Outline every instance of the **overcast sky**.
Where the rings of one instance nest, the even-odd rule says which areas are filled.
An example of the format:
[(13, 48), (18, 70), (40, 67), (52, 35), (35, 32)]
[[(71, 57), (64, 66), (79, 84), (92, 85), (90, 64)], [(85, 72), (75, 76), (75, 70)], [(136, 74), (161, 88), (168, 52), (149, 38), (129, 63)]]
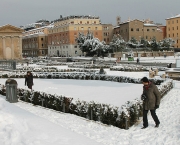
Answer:
[(155, 22), (161, 23), (165, 25), (165, 19), (175, 15), (180, 14), (180, 0), (87, 0), (31, 0), (0, 0), (0, 26), (7, 24), (10, 24), (16, 26), (25, 25), (36, 21), (42, 19), (46, 19), (50, 21), (58, 19), (60, 15), (64, 16), (73, 15), (86, 15), (99, 16), (102, 23), (109, 23), (115, 25), (116, 23), (116, 17), (119, 16), (121, 17), (121, 21), (126, 21), (128, 18), (133, 19), (137, 18), (141, 20), (149, 18)]

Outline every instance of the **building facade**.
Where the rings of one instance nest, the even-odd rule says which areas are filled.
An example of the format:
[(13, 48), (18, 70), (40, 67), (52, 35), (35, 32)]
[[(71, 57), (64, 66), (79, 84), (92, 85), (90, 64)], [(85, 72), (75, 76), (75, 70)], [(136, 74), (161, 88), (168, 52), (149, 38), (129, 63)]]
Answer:
[(111, 42), (113, 35), (113, 25), (111, 24), (102, 24), (102, 40), (105, 42), (107, 43), (105, 44), (109, 44)]
[(174, 48), (180, 48), (180, 14), (173, 17), (169, 18), (166, 19), (166, 36), (167, 38), (171, 38), (175, 41)]
[(163, 37), (163, 33), (162, 29), (160, 29), (158, 25), (150, 23), (145, 22), (147, 21), (143, 21), (136, 19), (134, 20), (129, 20), (125, 22), (120, 24), (119, 26), (114, 28), (114, 34), (120, 34), (126, 42), (130, 40), (133, 36), (136, 40), (140, 41), (142, 37), (143, 38), (149, 41), (154, 37), (155, 37), (157, 41), (164, 39)]
[[(64, 17), (60, 16), (60, 19), (54, 21), (54, 27), (50, 28), (49, 27), (48, 42), (48, 55), (51, 56), (67, 56), (65, 57), (73, 56), (77, 56), (84, 55), (80, 49), (79, 48), (75, 40), (78, 37), (79, 33), (83, 33), (85, 36), (89, 30), (93, 35), (101, 41), (103, 40), (103, 28), (100, 21), (99, 17), (85, 16), (74, 16)], [(104, 39), (106, 38), (105, 36)]]
[(1, 26), (0, 29), (0, 59), (7, 60), (18, 59), (22, 59), (22, 33), (24, 30), (14, 26), (7, 24), (9, 25)]
[(48, 54), (48, 28), (52, 26), (50, 24), (49, 26), (39, 27), (41, 28), (32, 29), (28, 31), (26, 31), (23, 33), (22, 42), (22, 51), (23, 57), (30, 57), (47, 56)]

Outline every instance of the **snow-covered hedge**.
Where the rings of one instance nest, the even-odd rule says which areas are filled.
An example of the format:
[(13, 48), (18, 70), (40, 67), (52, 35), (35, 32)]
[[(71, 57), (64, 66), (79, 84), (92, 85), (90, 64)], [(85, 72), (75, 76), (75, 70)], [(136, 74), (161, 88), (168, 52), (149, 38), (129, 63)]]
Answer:
[(80, 64), (82, 65), (74, 64), (69, 64), (68, 67), (75, 68), (84, 68), (88, 69), (86, 68), (91, 69), (95, 69), (106, 68), (110, 68), (112, 65), (96, 64), (86, 64), (84, 65)]
[[(132, 101), (129, 101), (124, 105), (120, 107), (115, 106), (106, 104), (102, 104), (94, 101), (88, 102), (80, 100), (77, 100), (73, 102), (72, 101), (73, 98), (70, 98), (65, 96), (48, 94), (44, 92), (35, 91), (31, 91), (20, 88), (18, 88), (18, 96), (20, 100), (25, 101), (31, 103), (35, 105), (39, 105), (45, 107), (59, 111), (62, 111), (68, 113), (75, 114), (82, 117), (96, 121), (99, 121), (105, 124), (112, 125), (121, 128), (125, 129), (129, 126), (131, 126), (137, 122), (139, 117), (142, 116), (142, 102), (139, 98)], [(173, 87), (173, 83), (172, 80), (166, 80), (165, 82), (161, 83), (158, 87), (159, 90), (162, 96), (162, 97)], [(4, 85), (0, 85), (0, 94), (5, 95), (6, 95), (6, 88)]]
[[(62, 72), (44, 72), (38, 73), (40, 72), (34, 72), (33, 75), (34, 78), (38, 78), (53, 79), (70, 79), (87, 80), (93, 80), (110, 81), (126, 83), (141, 83), (141, 80), (137, 78), (133, 78), (124, 76), (115, 76), (103, 74), (100, 74), (98, 70), (96, 73), (86, 72), (88, 73), (80, 72), (68, 72), (70, 73)], [(0, 78), (24, 78), (24, 76), (26, 73), (27, 72), (21, 73), (11, 72), (13, 73), (5, 74), (0, 74)], [(156, 85), (158, 85), (165, 80), (161, 79), (152, 79)]]
[(125, 64), (127, 65), (119, 65), (110, 67), (110, 70), (115, 71), (131, 71), (135, 72), (140, 71), (149, 71), (151, 69), (158, 69), (158, 71), (165, 71), (166, 69), (166, 67), (159, 67), (155, 66), (157, 67), (152, 66), (148, 66), (134, 65), (129, 65)]

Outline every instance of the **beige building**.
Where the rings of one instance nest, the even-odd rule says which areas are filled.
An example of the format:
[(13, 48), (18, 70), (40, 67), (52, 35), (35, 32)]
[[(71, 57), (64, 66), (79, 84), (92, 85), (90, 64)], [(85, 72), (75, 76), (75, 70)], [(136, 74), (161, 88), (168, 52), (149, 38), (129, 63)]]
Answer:
[(111, 42), (113, 35), (113, 25), (111, 24), (102, 24), (102, 40), (105, 42), (107, 43), (105, 44), (109, 44)]
[(176, 48), (180, 48), (180, 14), (173, 17), (169, 18), (166, 19), (166, 37), (169, 38), (173, 38), (171, 39), (175, 40), (175, 42), (174, 47)]
[(28, 31), (26, 31), (23, 33), (22, 42), (22, 49), (23, 57), (32, 57), (43, 56), (47, 56), (48, 52), (48, 28), (52, 26), (50, 24), (49, 26), (39, 27), (41, 28), (32, 29)]
[(83, 55), (81, 50), (79, 48), (75, 40), (79, 33), (84, 33), (82, 34), (86, 35), (88, 31), (92, 32), (94, 36), (95, 37), (99, 39), (101, 42), (103, 39), (103, 28), (100, 21), (99, 17), (87, 16), (76, 16), (62, 17), (61, 15), (60, 19), (54, 21), (54, 26), (53, 28), (49, 28), (48, 41), (48, 55), (51, 56), (76, 56)]
[(125, 22), (120, 24), (119, 26), (114, 28), (114, 34), (120, 34), (126, 42), (130, 40), (133, 37), (137, 40), (139, 41), (142, 37), (143, 38), (149, 41), (154, 37), (155, 37), (157, 41), (159, 41), (165, 38), (163, 38), (163, 33), (162, 29), (159, 29), (157, 25), (150, 23), (146, 23), (145, 21), (141, 21), (141, 20), (136, 19), (134, 20), (129, 20)]
[(14, 26), (8, 24), (8, 25), (1, 26), (0, 29), (0, 59), (10, 60), (13, 59), (21, 59), (22, 57), (22, 33), (24, 30)]

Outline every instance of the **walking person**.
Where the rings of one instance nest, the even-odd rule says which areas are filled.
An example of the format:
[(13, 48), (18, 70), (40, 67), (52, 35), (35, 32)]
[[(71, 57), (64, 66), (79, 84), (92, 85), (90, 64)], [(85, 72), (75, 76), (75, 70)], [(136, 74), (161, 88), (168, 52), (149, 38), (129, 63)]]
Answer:
[(137, 64), (141, 64), (140, 63), (139, 61), (140, 61), (138, 57), (137, 60)]
[(141, 80), (144, 86), (143, 87), (143, 95), (142, 93), (141, 98), (143, 101), (143, 125), (142, 129), (144, 129), (148, 127), (148, 121), (147, 116), (149, 109), (151, 113), (151, 115), (155, 123), (155, 126), (156, 128), (159, 127), (160, 122), (156, 114), (156, 109), (158, 109), (160, 104), (161, 95), (157, 87), (154, 83), (149, 81), (147, 77), (143, 77)]
[(25, 87), (27, 85), (29, 89), (31, 89), (32, 92), (32, 86), (34, 85), (33, 81), (33, 77), (32, 73), (28, 71), (25, 77)]

